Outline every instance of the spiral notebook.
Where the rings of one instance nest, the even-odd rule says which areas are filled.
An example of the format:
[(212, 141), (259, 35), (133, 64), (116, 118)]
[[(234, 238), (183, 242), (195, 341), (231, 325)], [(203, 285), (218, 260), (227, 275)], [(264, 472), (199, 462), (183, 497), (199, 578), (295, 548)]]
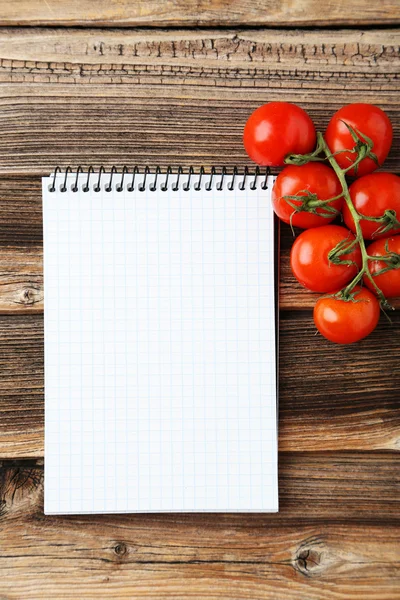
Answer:
[(273, 178), (268, 173), (220, 170), (154, 170), (124, 169), (120, 172), (57, 170), (43, 181), (45, 320), (45, 513), (192, 512), (271, 512), (278, 511), (277, 452), (274, 221), (270, 199)]

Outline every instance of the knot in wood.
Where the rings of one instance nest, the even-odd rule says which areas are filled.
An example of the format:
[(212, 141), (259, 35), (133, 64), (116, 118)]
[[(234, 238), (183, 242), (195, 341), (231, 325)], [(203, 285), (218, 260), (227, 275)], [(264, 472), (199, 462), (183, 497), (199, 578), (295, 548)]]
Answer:
[(127, 552), (127, 547), (125, 543), (121, 542), (118, 542), (114, 547), (114, 551), (116, 555), (120, 557), (124, 556)]
[(309, 577), (319, 574), (322, 569), (322, 553), (318, 549), (311, 547), (300, 547), (296, 555), (295, 561), (297, 570), (303, 574)]
[(21, 294), (21, 303), (27, 305), (31, 305), (37, 302), (38, 300), (38, 291), (36, 288), (32, 287), (26, 287), (28, 288), (24, 288)]

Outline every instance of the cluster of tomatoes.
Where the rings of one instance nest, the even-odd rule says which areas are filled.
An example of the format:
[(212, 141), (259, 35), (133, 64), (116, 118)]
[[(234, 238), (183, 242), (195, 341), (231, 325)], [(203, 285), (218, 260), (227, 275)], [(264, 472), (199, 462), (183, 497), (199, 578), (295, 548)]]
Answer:
[[(374, 172), (385, 160), (391, 147), (393, 132), (389, 118), (379, 107), (359, 103), (345, 106), (333, 115), (324, 135), (317, 133), (309, 115), (297, 105), (284, 102), (272, 102), (257, 109), (249, 118), (244, 130), (244, 146), (251, 159), (263, 166), (285, 166), (276, 179), (272, 193), (274, 212), (285, 222), (305, 230), (296, 238), (291, 251), (291, 268), (298, 281), (309, 290), (326, 294), (315, 303), (314, 320), (317, 328), (327, 339), (339, 343), (350, 343), (362, 339), (376, 327), (380, 314), (380, 307), (390, 307), (386, 299), (400, 295), (400, 234), (400, 204), (400, 177), (386, 172)], [(331, 224), (335, 220), (341, 224)]]

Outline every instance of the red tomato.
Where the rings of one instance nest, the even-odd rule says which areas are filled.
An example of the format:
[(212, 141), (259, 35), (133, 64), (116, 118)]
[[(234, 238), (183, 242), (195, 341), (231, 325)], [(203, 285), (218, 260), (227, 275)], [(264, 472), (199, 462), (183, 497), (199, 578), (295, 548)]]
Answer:
[(319, 214), (314, 214), (305, 210), (298, 212), (285, 200), (283, 196), (299, 196), (299, 200), (289, 200), (297, 206), (301, 205), (308, 192), (316, 195), (319, 200), (326, 200), (339, 195), (342, 191), (340, 182), (332, 169), (320, 163), (313, 162), (300, 166), (289, 165), (277, 176), (272, 192), (272, 200), (275, 213), (285, 222), (303, 228), (310, 228), (325, 225), (332, 221), (336, 215), (331, 213), (330, 217), (318, 216), (322, 214), (330, 214), (326, 207), (332, 207), (340, 211), (344, 198), (340, 198), (324, 206), (313, 209)]
[(299, 153), (303, 154), (311, 152), (314, 148), (316, 143), (316, 134), (314, 125), (311, 119), (305, 111), (297, 105), (285, 102), (271, 102), (260, 107), (253, 112), (245, 125), (243, 141), (247, 153), (254, 162), (266, 166), (282, 166), (287, 155), (293, 153)]
[[(386, 210), (396, 211), (397, 216), (397, 220), (400, 221), (400, 177), (390, 173), (374, 173), (357, 179), (350, 187), (349, 190), (352, 201), (357, 211), (361, 214), (370, 217), (378, 217), (382, 216)], [(386, 237), (400, 228), (396, 227), (383, 233), (375, 233), (382, 227), (382, 223), (370, 221), (362, 219), (360, 223), (364, 239), (378, 239), (381, 237)], [(343, 217), (348, 228), (355, 232), (355, 224), (346, 203), (343, 208)]]
[[(325, 139), (332, 153), (348, 149), (354, 149), (355, 143), (348, 128), (346, 127), (346, 123), (372, 140), (373, 144), (372, 152), (376, 155), (379, 165), (382, 165), (388, 154), (392, 143), (393, 131), (391, 123), (387, 115), (377, 106), (361, 103), (345, 105), (333, 115), (326, 130)], [(360, 176), (370, 173), (379, 167), (372, 158), (367, 157), (359, 163), (355, 173), (353, 168), (347, 173), (352, 176)], [(357, 157), (355, 153), (345, 152), (335, 155), (336, 161), (343, 170), (349, 167)]]
[(332, 225), (306, 230), (299, 235), (292, 247), (290, 259), (293, 273), (299, 282), (311, 291), (320, 292), (331, 292), (340, 288), (354, 278), (358, 271), (362, 261), (360, 249), (358, 245), (348, 254), (341, 256), (341, 260), (349, 260), (356, 264), (347, 265), (333, 264), (328, 258), (328, 254), (340, 242), (345, 241), (349, 243), (355, 239), (354, 235), (344, 227)]
[(318, 330), (324, 337), (333, 342), (343, 344), (349, 344), (360, 340), (368, 335), (374, 330), (378, 323), (380, 314), (380, 309), (378, 299), (368, 290), (357, 285), (352, 292), (355, 292), (354, 300), (346, 300), (329, 297), (323, 297), (318, 300), (314, 308), (314, 321)]
[[(386, 298), (400, 296), (400, 235), (378, 240), (370, 245), (367, 250), (369, 256), (384, 256), (388, 254), (387, 248), (392, 255), (390, 262), (381, 261), (377, 260), (369, 261), (369, 266), (370, 272), (373, 276), (375, 282)], [(374, 288), (370, 280), (364, 276), (364, 281), (369, 288), (374, 291)], [(378, 274), (384, 268), (393, 267), (384, 273)]]

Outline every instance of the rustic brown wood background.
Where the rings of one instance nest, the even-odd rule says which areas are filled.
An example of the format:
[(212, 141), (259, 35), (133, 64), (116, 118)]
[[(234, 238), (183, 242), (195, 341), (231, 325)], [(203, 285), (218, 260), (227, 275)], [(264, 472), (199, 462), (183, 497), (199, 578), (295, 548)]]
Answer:
[(343, 104), (359, 100), (379, 104), (393, 120), (396, 141), (384, 169), (400, 172), (399, 43), (400, 1), (368, 2), (364, 0), (233, 0), (0, 0), (0, 577), (0, 598), (157, 598), (309, 600), (342, 599), (382, 600), (400, 598), (399, 452), (400, 448), (400, 317), (395, 315), (392, 327), (382, 317), (380, 326), (367, 340), (350, 347), (335, 347), (316, 335), (310, 312), (315, 298), (295, 285), (288, 266), (291, 231), (283, 229), (282, 248), (280, 383), (280, 513), (276, 515), (151, 515), (43, 517), (43, 331), (42, 240), (40, 179), (58, 164), (65, 165), (250, 165), (241, 145), (241, 131), (249, 113), (260, 104), (273, 99), (295, 101), (308, 110), (320, 129), (325, 127), (332, 112)]

